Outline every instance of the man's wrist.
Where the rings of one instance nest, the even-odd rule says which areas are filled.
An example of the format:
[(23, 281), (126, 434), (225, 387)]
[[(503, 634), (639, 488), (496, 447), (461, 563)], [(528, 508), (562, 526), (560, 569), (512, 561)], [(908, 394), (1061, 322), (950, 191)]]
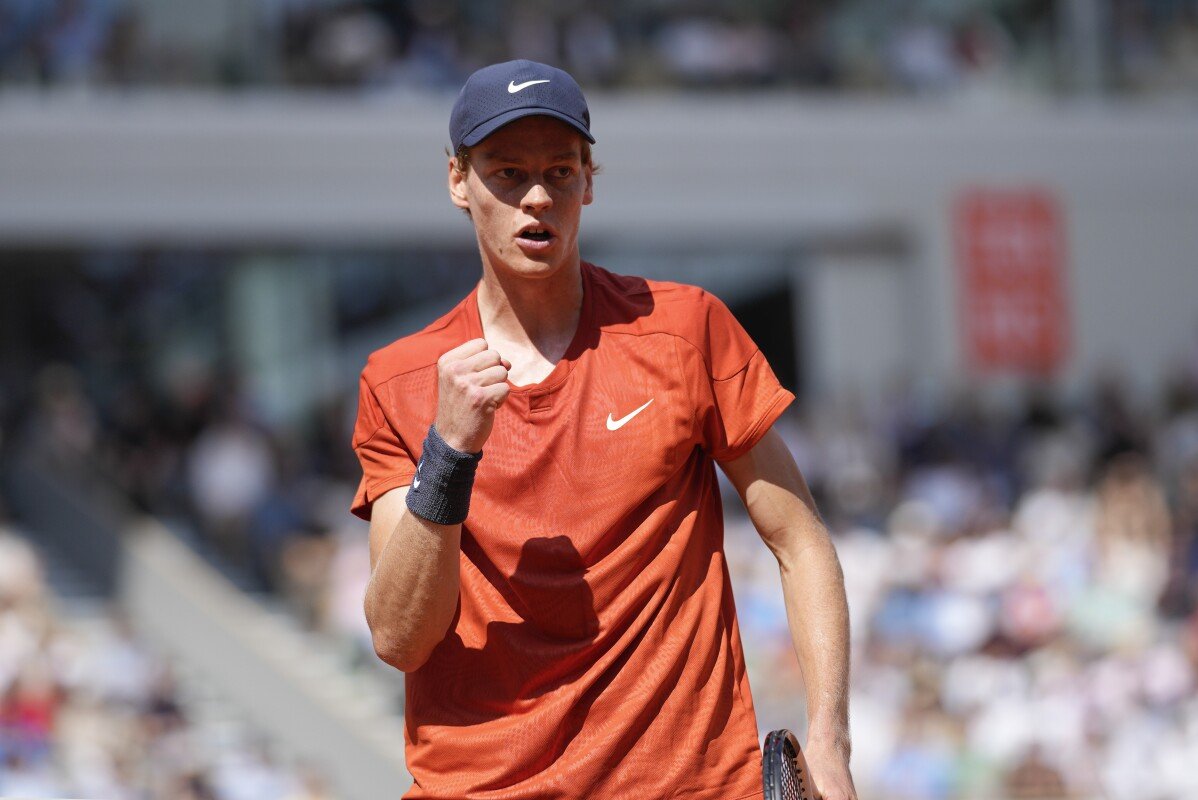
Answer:
[(463, 442), (459, 442), (452, 432), (447, 435), (442, 431), (436, 427), (435, 422), (430, 428), (431, 431), (435, 431), (443, 443), (456, 453), (464, 457), (469, 456), (481, 455), (481, 451), (473, 452), (468, 449)]
[(821, 749), (841, 754), (846, 760), (851, 753), (851, 739), (847, 725), (831, 723), (824, 724), (814, 723), (808, 726), (807, 749)]
[(467, 518), (476, 469), (483, 453), (466, 453), (453, 448), (441, 438), (434, 425), (429, 428), (418, 467), (406, 497), (406, 504), (414, 515), (431, 522), (443, 525), (461, 524)]

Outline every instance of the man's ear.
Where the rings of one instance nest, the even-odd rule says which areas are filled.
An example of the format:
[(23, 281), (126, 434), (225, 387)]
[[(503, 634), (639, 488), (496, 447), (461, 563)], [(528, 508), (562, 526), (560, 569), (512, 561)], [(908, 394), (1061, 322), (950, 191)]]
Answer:
[(469, 211), (469, 203), (466, 193), (465, 185), (468, 177), (468, 172), (459, 169), (456, 159), (452, 155), (448, 161), (448, 189), (451, 201), (457, 208)]
[(583, 205), (590, 205), (593, 201), (593, 170), (592, 165), (584, 165), (583, 170), (586, 182), (582, 202)]

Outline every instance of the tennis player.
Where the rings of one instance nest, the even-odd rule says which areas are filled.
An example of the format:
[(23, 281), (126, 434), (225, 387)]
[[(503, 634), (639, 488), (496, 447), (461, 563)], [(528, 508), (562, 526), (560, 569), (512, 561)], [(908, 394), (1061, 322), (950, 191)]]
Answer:
[(415, 782), (407, 798), (547, 798), (731, 800), (761, 796), (761, 751), (723, 547), (722, 511), (714, 467), (718, 463), (737, 488), (759, 533), (780, 564), (789, 621), (806, 685), (809, 721), (805, 751), (816, 786), (828, 800), (853, 800), (847, 719), (848, 617), (839, 561), (794, 460), (771, 425), (794, 399), (723, 303), (697, 287), (618, 275), (580, 260), (578, 236), (582, 208), (593, 199), (590, 117), (583, 93), (568, 73), (536, 62), (515, 61), (482, 68), (465, 82), (450, 118), (449, 198), (473, 220), (483, 274), (477, 288), (439, 321), (372, 354), (360, 378), (360, 406), (352, 443), (365, 472), (351, 510), (370, 522), (372, 576), (364, 605), (378, 655), (406, 675), (406, 759)]

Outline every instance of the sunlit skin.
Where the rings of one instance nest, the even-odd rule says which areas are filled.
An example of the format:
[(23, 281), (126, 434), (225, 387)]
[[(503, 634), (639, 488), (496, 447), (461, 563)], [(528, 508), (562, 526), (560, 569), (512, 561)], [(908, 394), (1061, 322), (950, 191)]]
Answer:
[[(579, 267), (578, 234), (582, 207), (593, 202), (592, 170), (582, 164), (580, 133), (554, 117), (529, 116), (506, 125), (470, 150), (470, 167), (464, 174), (456, 169), (452, 157), (449, 162), (449, 185), (451, 201), (458, 207), (469, 211), (477, 234), (484, 272), (540, 279), (561, 279), (562, 267), (577, 273)], [(554, 234), (547, 246), (519, 241), (519, 234), (527, 225), (543, 224)]]
[[(582, 160), (582, 139), (575, 129), (552, 117), (530, 116), (506, 125), (469, 150), (470, 168), (461, 172), (451, 157), (448, 164), (448, 189), (453, 204), (469, 212), (475, 229), (484, 272), (477, 299), (486, 341), (512, 362), (510, 379), (516, 386), (540, 381), (563, 355), (576, 329), (581, 306), (582, 292), (578, 237), (582, 207), (593, 201), (593, 171)], [(522, 235), (532, 227), (549, 233), (540, 242)]]

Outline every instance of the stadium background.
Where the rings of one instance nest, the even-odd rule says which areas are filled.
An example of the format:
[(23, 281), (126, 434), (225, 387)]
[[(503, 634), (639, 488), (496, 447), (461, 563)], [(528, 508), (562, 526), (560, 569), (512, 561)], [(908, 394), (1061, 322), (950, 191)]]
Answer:
[[(359, 607), (368, 569), (364, 529), (346, 510), (359, 472), (347, 443), (365, 354), (443, 313), (479, 276), (470, 225), (445, 200), (443, 147), (452, 92), (475, 66), (512, 56), (546, 60), (571, 70), (588, 91), (603, 172), (583, 221), (583, 257), (616, 270), (703, 284), (726, 300), (800, 399), (780, 424), (838, 541), (853, 613), (855, 776), (865, 798), (1198, 796), (1198, 615), (1198, 4), (1192, 0), (704, 2), (342, 2), (331, 0), (0, 0), (0, 796), (372, 799), (402, 790), (402, 677), (375, 660)], [(730, 496), (727, 545), (760, 726), (803, 728), (802, 686), (783, 617), (776, 567)]]

